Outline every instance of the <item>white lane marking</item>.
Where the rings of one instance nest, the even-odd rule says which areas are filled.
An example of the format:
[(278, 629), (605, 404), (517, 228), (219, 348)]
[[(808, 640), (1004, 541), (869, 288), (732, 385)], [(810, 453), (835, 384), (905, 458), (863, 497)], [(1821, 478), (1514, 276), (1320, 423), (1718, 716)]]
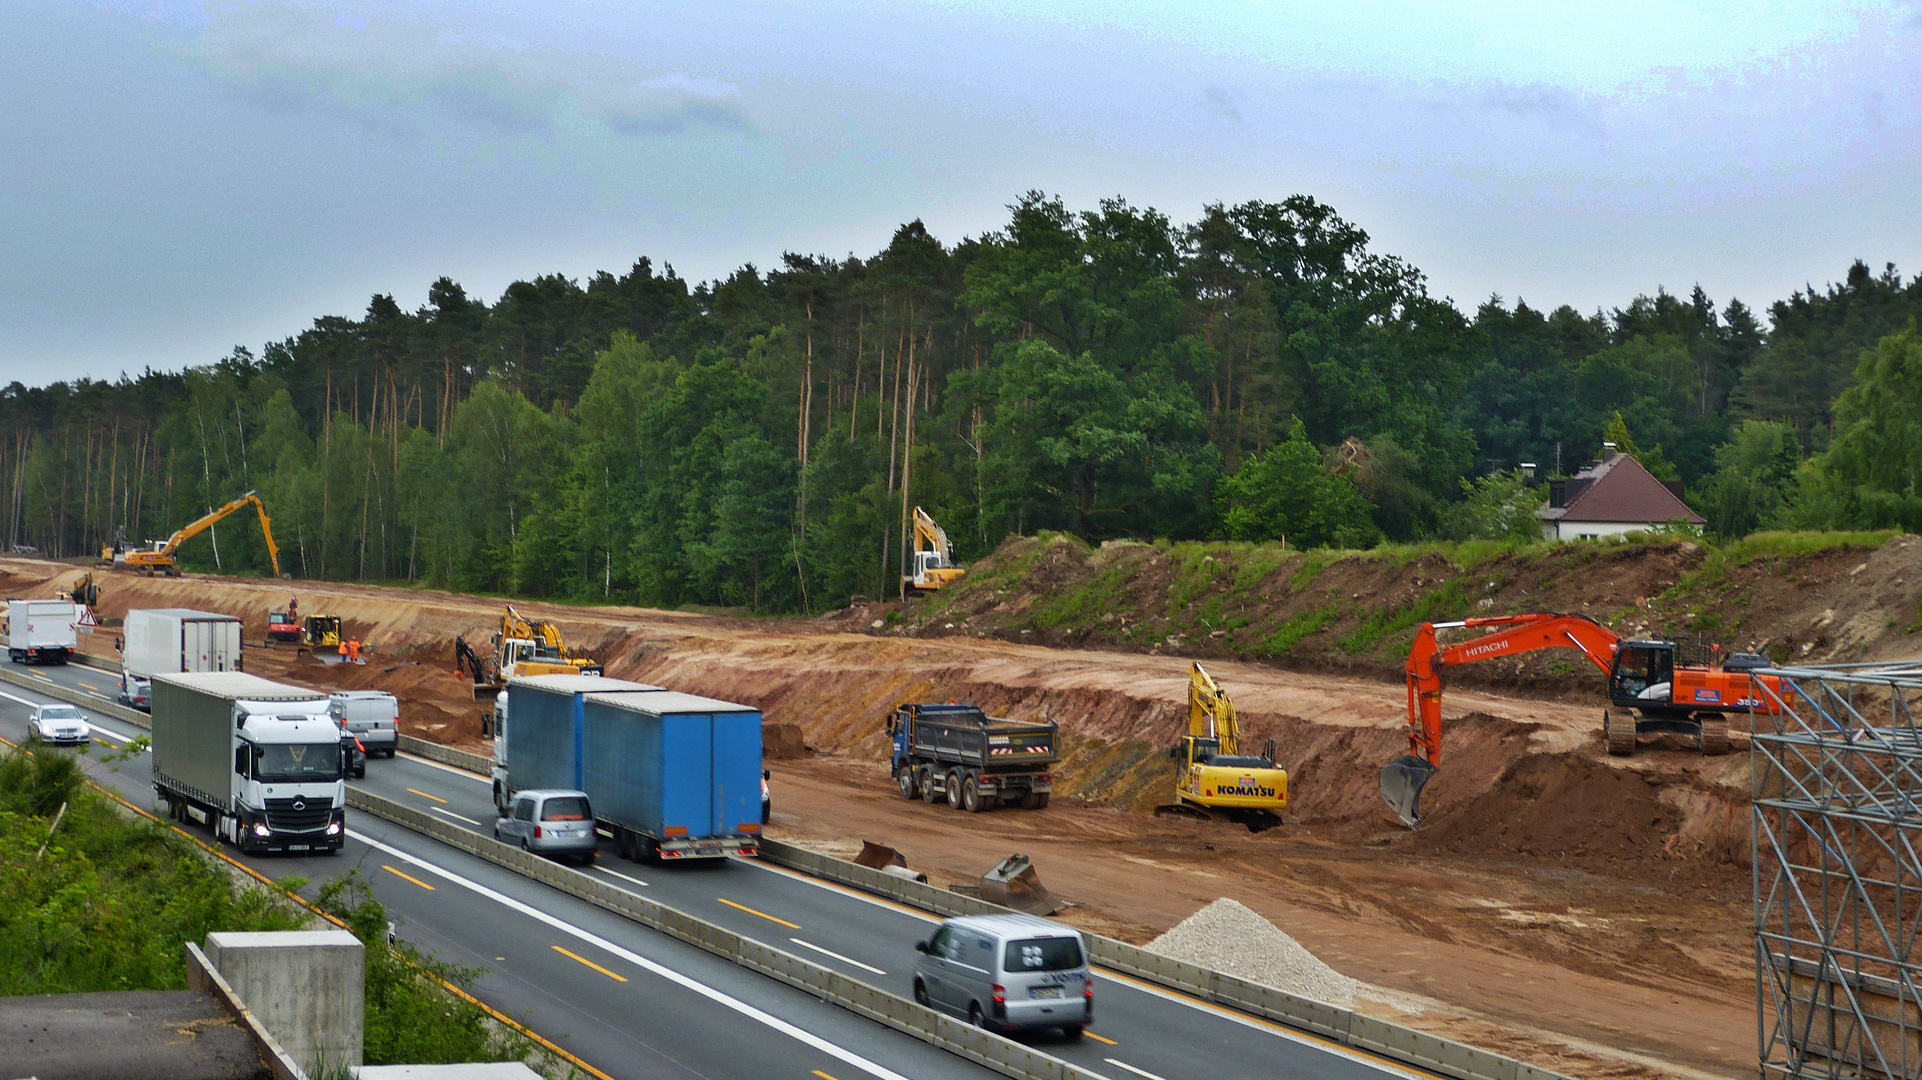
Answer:
[(882, 976), (887, 975), (886, 971), (861, 962), (814, 944), (798, 937), (790, 937), (789, 941), (845, 963)]
[(1112, 1057), (1104, 1058), (1107, 1063), (1150, 1080), (1163, 1080), (1165, 1079), (1155, 1074), (1131, 1065)]
[[(96, 717), (82, 713), (93, 733), (124, 743), (129, 742), (134, 737), (108, 729), (99, 723)], [(26, 706), (33, 709), (48, 703), (32, 701), (0, 690), (0, 698), (4, 698)]]
[(642, 880), (614, 870), (603, 867), (597, 867), (599, 872), (611, 875), (639, 886), (648, 887), (648, 883)]
[(474, 819), (445, 810), (437, 806), (429, 806), (427, 809), (432, 812), (436, 812), (448, 817), (480, 827), (482, 823)]
[(603, 838), (612, 839), (614, 838), (614, 834), (609, 830), (596, 827), (595, 831), (597, 835)]
[(31, 701), (0, 690), (0, 696), (31, 708), (44, 703)]
[[(1302, 1035), (1258, 1019), (1141, 981), (1116, 974), (1097, 967), (1093, 970), (1098, 978), (1135, 989), (1241, 1025), (1250, 1029), (1347, 1059), (1408, 1080), (1433, 1080), (1431, 1074), (1404, 1068)], [(897, 913), (914, 917), (929, 923), (943, 922), (942, 917), (911, 909), (850, 888), (757, 860), (739, 859), (740, 863), (753, 866)]]
[(469, 771), (405, 751), (397, 751), (397, 756), (453, 773), (463, 778), (482, 783), (490, 783), (489, 778)]
[(681, 986), (789, 1037), (883, 1080), (904, 1080), (908, 1078), (858, 1054), (841, 1047), (760, 1009), (558, 918), (408, 853), (350, 829), (348, 835), (369, 846), (412, 864), (528, 917), (597, 947), (661, 978)]

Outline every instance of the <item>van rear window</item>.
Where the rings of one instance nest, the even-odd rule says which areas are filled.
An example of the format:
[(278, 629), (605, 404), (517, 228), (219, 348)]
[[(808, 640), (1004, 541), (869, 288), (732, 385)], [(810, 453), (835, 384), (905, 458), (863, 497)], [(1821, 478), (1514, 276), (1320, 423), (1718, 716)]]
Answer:
[(557, 797), (548, 799), (543, 803), (541, 821), (578, 821), (587, 820), (589, 816), (589, 806), (585, 799), (577, 797)]
[(1083, 962), (1079, 939), (1075, 937), (1052, 938), (1012, 941), (1006, 947), (1004, 967), (1008, 972), (1072, 970), (1081, 966)]

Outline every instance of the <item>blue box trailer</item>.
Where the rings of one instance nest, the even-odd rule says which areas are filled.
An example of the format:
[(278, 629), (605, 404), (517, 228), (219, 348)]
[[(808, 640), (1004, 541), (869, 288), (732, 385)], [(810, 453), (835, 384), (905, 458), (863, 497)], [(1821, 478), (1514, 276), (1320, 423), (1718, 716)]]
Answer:
[(587, 792), (600, 827), (611, 834), (622, 857), (677, 860), (759, 854), (762, 715), (752, 707), (667, 690), (651, 685), (593, 676), (543, 675), (510, 679), (503, 708), (497, 709), (495, 788), (497, 806), (524, 789), (572, 788)]

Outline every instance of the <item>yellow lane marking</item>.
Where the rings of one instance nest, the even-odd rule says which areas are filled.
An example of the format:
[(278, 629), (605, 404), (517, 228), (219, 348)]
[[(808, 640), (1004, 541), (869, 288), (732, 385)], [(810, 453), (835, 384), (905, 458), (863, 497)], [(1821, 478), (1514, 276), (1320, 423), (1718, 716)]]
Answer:
[(383, 869), (428, 891), (435, 891), (434, 886), (390, 866), (382, 864)]
[(620, 982), (625, 983), (629, 981), (627, 978), (570, 951), (559, 945), (553, 945), (552, 948), (563, 955)]
[(811, 1075), (826, 1080), (836, 1080), (836, 1078), (818, 1069), (816, 1070), (811, 1070)]
[(1091, 1032), (1084, 1029), (1083, 1034), (1087, 1037), (1110, 1046), (1119, 1045), (1116, 1041)]
[(76, 680), (77, 685), (88, 690), (97, 692), (99, 688), (87, 683), (83, 681)]
[(409, 792), (442, 804), (448, 803), (448, 800), (430, 794), (410, 787), (405, 789)]
[(796, 930), (803, 929), (800, 925), (768, 914), (724, 898), (717, 898), (718, 902), (748, 913)]

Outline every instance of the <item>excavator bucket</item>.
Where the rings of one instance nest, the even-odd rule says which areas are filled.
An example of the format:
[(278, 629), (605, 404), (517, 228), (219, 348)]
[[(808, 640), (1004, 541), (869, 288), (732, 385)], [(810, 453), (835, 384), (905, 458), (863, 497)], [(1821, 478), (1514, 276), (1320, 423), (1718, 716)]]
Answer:
[(1047, 916), (1066, 909), (1069, 905), (1055, 897), (1043, 886), (1028, 856), (1016, 854), (1005, 859), (982, 876), (979, 895), (981, 899), (1035, 915)]
[(1412, 755), (1404, 755), (1385, 767), (1380, 774), (1380, 787), (1387, 804), (1408, 827), (1412, 828), (1418, 825), (1420, 820), (1419, 799), (1425, 785), (1438, 769), (1425, 759)]
[(906, 859), (900, 852), (888, 846), (864, 840), (862, 850), (852, 861), (858, 865), (882, 871), (889, 866), (907, 866)]

